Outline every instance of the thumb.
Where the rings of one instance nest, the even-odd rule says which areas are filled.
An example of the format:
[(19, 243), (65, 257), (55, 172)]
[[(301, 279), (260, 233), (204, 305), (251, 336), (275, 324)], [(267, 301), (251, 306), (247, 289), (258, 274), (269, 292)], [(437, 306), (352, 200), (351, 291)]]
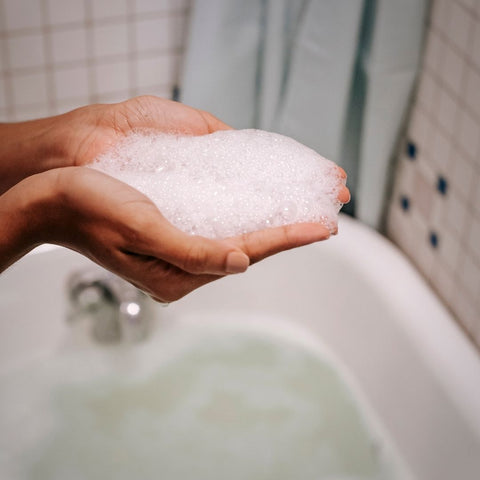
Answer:
[(144, 232), (148, 231), (148, 239), (139, 253), (145, 254), (159, 258), (187, 272), (195, 274), (207, 274), (224, 275), (244, 272), (250, 264), (250, 259), (239, 247), (228, 241), (210, 239), (205, 237), (188, 235), (178, 229), (170, 223), (160, 214), (158, 219), (151, 228), (144, 230)]

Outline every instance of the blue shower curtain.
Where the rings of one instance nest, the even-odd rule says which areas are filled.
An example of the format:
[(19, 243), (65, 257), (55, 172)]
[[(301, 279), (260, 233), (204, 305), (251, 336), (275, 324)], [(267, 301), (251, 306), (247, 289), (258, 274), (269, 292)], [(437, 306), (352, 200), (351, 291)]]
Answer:
[(385, 198), (389, 167), (395, 143), (407, 106), (419, 62), (427, 0), (194, 0), (182, 79), (181, 100), (185, 103), (210, 111), (236, 128), (258, 128), (278, 132), (293, 137), (344, 167), (349, 176), (348, 184), (354, 199), (356, 216), (376, 229), (380, 225)]

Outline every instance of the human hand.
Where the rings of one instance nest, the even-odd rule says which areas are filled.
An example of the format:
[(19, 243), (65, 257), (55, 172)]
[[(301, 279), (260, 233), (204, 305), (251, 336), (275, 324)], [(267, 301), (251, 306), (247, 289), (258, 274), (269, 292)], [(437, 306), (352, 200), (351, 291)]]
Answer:
[(0, 124), (0, 137), (2, 141), (0, 145), (0, 194), (28, 176), (54, 168), (87, 165), (131, 132), (137, 130), (149, 130), (166, 133), (174, 133), (188, 135), (202, 135), (231, 128), (209, 113), (169, 100), (152, 96), (141, 96), (114, 104), (98, 104), (85, 106), (64, 114), (47, 118), (11, 124)]
[(251, 264), (278, 252), (328, 238), (330, 234), (327, 228), (319, 224), (302, 224), (270, 229), (224, 240), (215, 240), (187, 235), (172, 226), (148, 198), (129, 186), (95, 170), (81, 167), (70, 167), (57, 169), (31, 176), (14, 186), (0, 198), (0, 272), (36, 245), (43, 243), (54, 243), (66, 246), (81, 253), (127, 280), (159, 301), (170, 302), (178, 299), (200, 286), (229, 274), (242, 272)]
[[(171, 133), (202, 135), (230, 127), (209, 114), (178, 103), (154, 97), (138, 97), (119, 104), (86, 106), (60, 116), (19, 124), (1, 125), (2, 141), (0, 160), (0, 193), (5, 192), (0, 198), (0, 272), (35, 246), (42, 243), (56, 243), (76, 250), (131, 282), (158, 300), (173, 301), (202, 285), (230, 273), (242, 272), (251, 264), (278, 252), (328, 238), (328, 229), (319, 224), (300, 224), (261, 231), (221, 241), (189, 236), (173, 227), (150, 201), (136, 190), (103, 174), (78, 166), (87, 164), (133, 130), (148, 129)], [(339, 193), (339, 200), (345, 204), (350, 197), (345, 186)]]

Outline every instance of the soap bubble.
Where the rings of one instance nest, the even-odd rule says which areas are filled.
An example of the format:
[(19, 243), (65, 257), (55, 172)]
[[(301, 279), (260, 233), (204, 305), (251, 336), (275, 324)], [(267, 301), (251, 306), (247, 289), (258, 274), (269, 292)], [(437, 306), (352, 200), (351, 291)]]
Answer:
[(307, 147), (286, 136), (259, 130), (226, 130), (203, 136), (183, 136), (135, 133), (130, 135), (94, 162), (93, 167), (129, 184), (151, 198), (169, 221), (185, 232), (213, 238), (223, 238), (261, 229), (302, 222), (322, 222), (333, 231), (336, 227), (338, 212), (341, 206), (337, 197), (342, 181), (334, 164)]

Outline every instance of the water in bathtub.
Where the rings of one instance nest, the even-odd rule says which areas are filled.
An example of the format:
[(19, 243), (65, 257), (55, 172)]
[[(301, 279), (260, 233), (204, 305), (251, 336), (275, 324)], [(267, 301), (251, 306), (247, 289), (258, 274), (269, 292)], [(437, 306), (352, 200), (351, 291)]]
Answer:
[[(218, 318), (184, 318), (148, 345), (131, 352), (109, 351), (72, 352), (61, 361), (40, 365), (35, 369), (12, 376), (0, 396), (0, 405), (4, 412), (1, 422), (1, 471), (11, 479), (65, 480), (146, 479), (179, 480), (334, 480), (386, 480), (407, 478), (386, 439), (362, 404), (338, 363), (326, 350), (303, 332), (276, 318), (233, 318), (219, 314)], [(8, 398), (26, 398), (24, 403), (12, 405)]]

